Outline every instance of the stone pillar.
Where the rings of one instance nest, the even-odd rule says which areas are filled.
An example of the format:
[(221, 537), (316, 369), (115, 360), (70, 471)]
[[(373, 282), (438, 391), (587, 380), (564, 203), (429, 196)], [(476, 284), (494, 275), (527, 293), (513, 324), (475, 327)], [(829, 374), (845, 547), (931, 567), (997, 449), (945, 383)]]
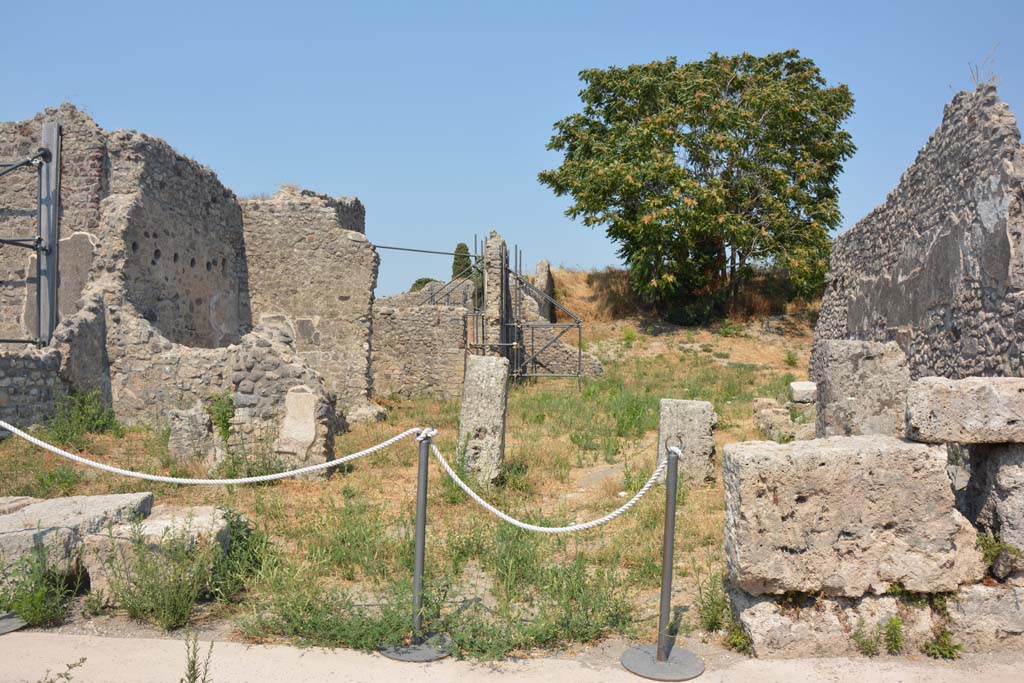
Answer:
[[(541, 260), (537, 265), (533, 285), (544, 294), (549, 297), (554, 297), (554, 282), (551, 270), (550, 263), (546, 260)], [(549, 322), (555, 322), (555, 313), (552, 305), (549, 301), (538, 299), (538, 313), (540, 317)]]
[[(717, 416), (711, 403), (704, 401), (661, 399), (660, 404), (660, 414), (658, 444), (658, 461), (659, 465), (667, 456), (669, 446), (678, 447), (682, 453), (679, 465), (680, 476), (689, 483), (698, 484), (715, 481), (714, 453), (715, 449), (713, 428), (717, 422)], [(665, 473), (659, 481), (664, 482)]]
[(905, 432), (905, 412), (910, 373), (905, 354), (895, 342), (884, 343), (852, 340), (821, 340), (815, 344), (811, 367), (812, 379), (816, 382), (818, 406), (816, 422), (817, 437), (877, 434), (903, 436)]
[(505, 241), (496, 231), (491, 231), (484, 244), (484, 312), (485, 354), (495, 356), (507, 356), (508, 331), (501, 322), (510, 319), (510, 302), (508, 296), (507, 272), (508, 268), (508, 256)]
[(465, 379), (460, 411), (457, 452), (465, 468), (481, 483), (492, 483), (501, 472), (504, 454), (509, 359), (472, 355), (467, 357)]

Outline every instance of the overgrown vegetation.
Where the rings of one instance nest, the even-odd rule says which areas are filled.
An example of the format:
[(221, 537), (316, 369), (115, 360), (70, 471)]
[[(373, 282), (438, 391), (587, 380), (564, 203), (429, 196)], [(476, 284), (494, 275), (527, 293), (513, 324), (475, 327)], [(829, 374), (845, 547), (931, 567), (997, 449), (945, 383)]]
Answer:
[(0, 594), (0, 611), (13, 611), (30, 626), (49, 626), (61, 624), (68, 615), (71, 597), (77, 589), (77, 579), (69, 576), (54, 565), (47, 548), (38, 542), (31, 552), (4, 570), (7, 576), (4, 587)]
[(111, 434), (115, 436), (123, 436), (123, 429), (117, 421), (113, 411), (105, 402), (98, 392), (79, 393), (73, 390), (57, 398), (55, 402), (54, 413), (46, 422), (43, 435), (44, 439), (61, 446), (82, 450), (88, 446), (87, 434)]
[(199, 655), (199, 643), (197, 635), (190, 631), (185, 634), (186, 660), (186, 668), (184, 677), (180, 679), (180, 683), (211, 683), (209, 672), (209, 666), (213, 648), (213, 640), (209, 645), (204, 659), (200, 662)]
[(222, 442), (226, 444), (229, 440), (231, 435), (232, 421), (235, 414), (235, 408), (233, 394), (232, 390), (225, 390), (212, 398), (207, 409), (213, 425)]
[(884, 626), (883, 637), (887, 653), (894, 656), (902, 653), (904, 648), (903, 621), (899, 615), (893, 615), (886, 621)]
[(1006, 554), (1014, 558), (1018, 558), (1022, 557), (1022, 550), (1013, 545), (1002, 541), (997, 535), (990, 532), (978, 533), (976, 543), (977, 547), (982, 553), (984, 562), (988, 568), (992, 567), (1001, 555)]
[(881, 625), (871, 628), (867, 627), (863, 618), (859, 619), (856, 627), (851, 634), (851, 637), (858, 650), (862, 655), (870, 657), (877, 656), (880, 650), (880, 645), (883, 635), (883, 630)]
[(411, 293), (418, 292), (425, 288), (429, 284), (434, 283), (439, 281), (433, 278), (427, 277), (420, 277), (415, 280), (410, 287), (409, 292)]
[(948, 629), (942, 628), (934, 635), (933, 639), (925, 643), (921, 647), (922, 653), (932, 658), (950, 660), (955, 660), (959, 658), (963, 647), (961, 644), (953, 642), (951, 633)]

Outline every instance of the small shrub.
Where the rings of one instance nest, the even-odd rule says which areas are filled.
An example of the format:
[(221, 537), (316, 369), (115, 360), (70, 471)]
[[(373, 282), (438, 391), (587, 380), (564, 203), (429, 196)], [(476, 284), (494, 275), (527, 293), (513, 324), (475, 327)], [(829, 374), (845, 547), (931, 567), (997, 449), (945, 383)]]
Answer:
[(868, 629), (865, 624), (864, 620), (861, 618), (851, 636), (859, 652), (864, 656), (873, 657), (878, 655), (880, 651), (880, 645), (882, 638), (882, 630), (880, 626), (873, 629)]
[(727, 359), (730, 357), (730, 353), (726, 352), (715, 352), (711, 355), (716, 358), (721, 359)]
[(123, 435), (123, 428), (117, 421), (112, 409), (107, 406), (98, 392), (80, 393), (74, 390), (56, 400), (54, 413), (45, 423), (45, 436), (56, 444), (81, 450), (88, 445), (84, 437), (88, 434), (98, 434), (109, 433), (119, 437)]
[(48, 550), (41, 544), (37, 544), (31, 553), (21, 558), (8, 569), (8, 582), (0, 596), (0, 609), (13, 611), (30, 626), (42, 626), (61, 624), (67, 616), (70, 606), (70, 598), (75, 591), (75, 586), (71, 584), (66, 576), (58, 571), (51, 564)]
[(726, 627), (727, 631), (725, 636), (724, 643), (731, 650), (750, 656), (753, 654), (753, 641), (749, 634), (738, 621), (730, 617)]
[(785, 355), (784, 360), (785, 365), (789, 367), (796, 367), (798, 363), (798, 357), (796, 353), (792, 350), (788, 350)]
[(169, 631), (187, 624), (197, 599), (210, 593), (213, 573), (220, 547), (217, 543), (204, 541), (194, 542), (189, 528), (174, 529), (164, 534), (158, 543), (150, 545), (143, 536), (140, 523), (132, 526), (132, 536), (128, 549), (118, 548), (105, 560), (115, 602), (134, 619), (151, 622)]
[(71, 663), (65, 665), (65, 670), (59, 674), (52, 675), (49, 669), (46, 670), (43, 676), (37, 683), (67, 683), (73, 680), (72, 672), (83, 665), (88, 659), (83, 657), (75, 662)]
[(706, 580), (702, 580), (698, 572), (697, 579), (698, 594), (697, 599), (697, 610), (699, 623), (702, 629), (708, 632), (716, 632), (728, 624), (731, 619), (731, 611), (728, 599), (725, 593), (722, 573), (715, 571)]
[(220, 508), (227, 522), (229, 542), (228, 552), (216, 554), (211, 581), (210, 592), (214, 598), (220, 601), (230, 600), (246, 588), (250, 579), (258, 574), (272, 559), (274, 550), (268, 535), (264, 530), (253, 525), (238, 512), (228, 508)]
[(887, 653), (891, 655), (897, 655), (902, 653), (904, 646), (903, 623), (901, 618), (897, 615), (893, 615), (886, 622), (884, 626), (884, 639)]
[(231, 423), (235, 413), (235, 408), (233, 394), (230, 390), (226, 390), (218, 394), (213, 397), (207, 410), (214, 427), (224, 443), (227, 443), (231, 435)]
[(622, 341), (626, 349), (632, 348), (638, 337), (636, 330), (631, 327), (625, 327), (622, 331)]
[(984, 561), (987, 567), (991, 568), (1001, 554), (1006, 553), (1013, 557), (1018, 558), (1022, 557), (1022, 551), (1018, 548), (999, 539), (997, 535), (988, 532), (978, 534), (976, 542), (977, 547), (982, 553)]
[(955, 660), (959, 658), (963, 645), (952, 642), (952, 634), (945, 628), (935, 634), (934, 638), (921, 646), (922, 653), (932, 658), (950, 660)]
[(570, 441), (581, 450), (586, 451), (593, 451), (599, 449), (599, 444), (595, 436), (589, 432), (574, 432), (570, 434)]
[(83, 611), (90, 616), (99, 616), (106, 613), (108, 608), (107, 603), (107, 595), (101, 590), (91, 590), (85, 596), (83, 600)]
[(209, 672), (210, 659), (212, 655), (213, 641), (211, 641), (205, 657), (201, 664), (199, 660), (199, 649), (198, 636), (188, 631), (185, 636), (186, 656), (186, 667), (185, 676), (180, 679), (180, 683), (210, 683)]

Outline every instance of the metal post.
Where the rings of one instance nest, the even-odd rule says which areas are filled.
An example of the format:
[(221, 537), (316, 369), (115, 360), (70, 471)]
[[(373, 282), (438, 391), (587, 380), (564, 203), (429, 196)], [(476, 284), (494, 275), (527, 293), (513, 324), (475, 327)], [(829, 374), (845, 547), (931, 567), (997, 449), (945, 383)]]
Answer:
[(425, 554), (426, 516), (429, 458), (431, 439), (428, 435), (419, 440), (414, 561), (412, 632), (409, 644), (383, 648), (380, 653), (392, 659), (414, 662), (427, 662), (439, 660), (450, 655), (448, 641), (434, 634), (424, 634), (422, 627), (424, 558)]
[(676, 506), (677, 502), (678, 466), (679, 453), (677, 449), (672, 448), (667, 451), (666, 502), (663, 544), (663, 562), (657, 646), (641, 645), (628, 650), (621, 656), (621, 663), (627, 670), (641, 677), (661, 681), (685, 681), (700, 676), (704, 670), (703, 660), (695, 654), (681, 647), (673, 647), (673, 639), (669, 633), (671, 610)]
[(428, 479), (429, 451), (430, 439), (426, 438), (419, 442), (419, 457), (417, 487), (416, 518), (413, 587), (413, 617), (412, 642), (417, 645), (422, 643), (422, 587), (424, 567), (427, 493)]
[(37, 252), (37, 337), (43, 344), (49, 344), (58, 319), (57, 303), (58, 269), (58, 242), (59, 180), (60, 158), (60, 129), (56, 122), (43, 123), (41, 141), (42, 147), (50, 153), (39, 168), (38, 225), (39, 248)]
[(678, 458), (670, 452), (667, 465), (665, 518), (663, 540), (663, 563), (659, 618), (657, 659), (660, 663), (667, 661), (671, 645), (668, 629), (670, 619), (673, 572), (675, 528), (675, 517), (677, 501), (678, 469)]

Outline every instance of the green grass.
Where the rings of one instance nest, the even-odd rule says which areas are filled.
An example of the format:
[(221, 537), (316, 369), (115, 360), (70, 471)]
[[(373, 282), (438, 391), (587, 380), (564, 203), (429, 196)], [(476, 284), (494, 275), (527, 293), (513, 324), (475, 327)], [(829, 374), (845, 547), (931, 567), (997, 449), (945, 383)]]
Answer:
[(120, 437), (124, 432), (123, 428), (117, 421), (113, 411), (104, 401), (98, 392), (81, 393), (73, 391), (56, 399), (54, 412), (46, 422), (40, 435), (43, 439), (60, 446), (81, 450), (88, 446), (87, 434), (112, 434)]

